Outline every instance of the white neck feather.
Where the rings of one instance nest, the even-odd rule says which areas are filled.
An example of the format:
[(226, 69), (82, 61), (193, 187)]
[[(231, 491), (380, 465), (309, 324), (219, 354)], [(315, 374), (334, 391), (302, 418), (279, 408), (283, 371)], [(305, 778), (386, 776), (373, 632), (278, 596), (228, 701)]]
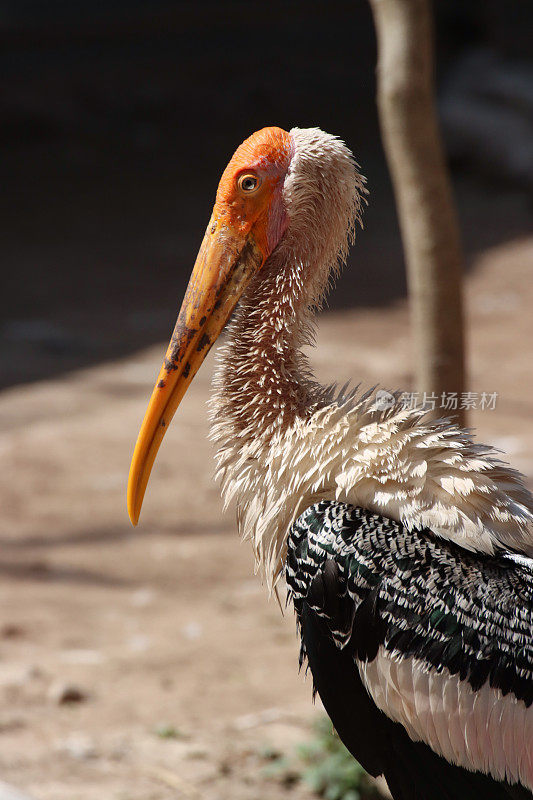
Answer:
[(261, 438), (267, 443), (275, 431), (285, 428), (299, 416), (304, 418), (309, 412), (309, 408), (321, 395), (320, 387), (311, 380), (306, 358), (300, 348), (311, 340), (313, 328), (310, 308), (304, 298), (297, 298), (296, 284), (301, 284), (302, 265), (295, 261), (288, 266), (284, 264), (280, 266), (281, 256), (277, 253), (268, 262), (242, 299), (229, 330), (228, 340), (219, 352), (221, 358), (215, 381), (218, 416), (224, 417), (224, 425), (233, 436)]

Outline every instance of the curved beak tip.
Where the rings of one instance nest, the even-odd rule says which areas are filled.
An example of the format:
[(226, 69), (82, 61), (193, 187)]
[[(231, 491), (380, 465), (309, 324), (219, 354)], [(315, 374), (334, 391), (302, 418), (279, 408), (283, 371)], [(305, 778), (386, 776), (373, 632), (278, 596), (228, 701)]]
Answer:
[(127, 505), (127, 510), (130, 521), (132, 526), (136, 527), (138, 523), (140, 514), (140, 508), (136, 508), (135, 498), (130, 494), (130, 490), (128, 490)]

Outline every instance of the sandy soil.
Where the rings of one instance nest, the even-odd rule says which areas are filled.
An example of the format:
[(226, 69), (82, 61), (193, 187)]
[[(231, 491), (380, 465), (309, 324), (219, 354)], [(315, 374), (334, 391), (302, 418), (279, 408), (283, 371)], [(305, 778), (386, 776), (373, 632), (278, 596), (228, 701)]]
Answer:
[[(310, 722), (321, 710), (312, 706), (310, 681), (298, 676), (295, 625), (291, 612), (283, 616), (253, 575), (250, 547), (237, 539), (232, 511), (223, 515), (217, 489), (212, 480), (212, 452), (208, 441), (205, 402), (209, 392), (212, 356), (192, 385), (157, 460), (139, 528), (131, 529), (125, 511), (125, 484), (132, 447), (163, 352), (163, 343), (125, 359), (53, 379), (7, 390), (0, 396), (2, 470), (1, 481), (0, 690), (0, 778), (28, 792), (35, 800), (162, 800), (174, 797), (247, 800), (290, 796), (298, 800), (311, 797), (305, 787), (297, 786), (289, 792), (264, 776), (261, 750), (267, 743), (286, 751), (310, 736)], [(533, 477), (532, 282), (533, 239), (523, 239), (483, 252), (470, 272), (467, 285), (471, 390), (499, 393), (495, 411), (473, 411), (471, 418), (480, 438), (504, 449), (515, 466)], [(320, 378), (410, 388), (411, 376), (407, 310), (401, 302), (387, 309), (323, 314), (314, 362)], [(58, 702), (69, 689), (81, 691), (81, 702)], [(171, 725), (178, 736), (164, 739), (157, 731)]]

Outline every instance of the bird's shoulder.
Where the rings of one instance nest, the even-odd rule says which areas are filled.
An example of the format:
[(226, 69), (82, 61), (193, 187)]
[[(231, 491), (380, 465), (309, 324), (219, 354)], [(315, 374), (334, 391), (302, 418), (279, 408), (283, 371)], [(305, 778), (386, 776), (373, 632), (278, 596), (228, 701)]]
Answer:
[(503, 462), (495, 449), (474, 440), (471, 431), (461, 428), (450, 418), (435, 419), (422, 407), (405, 405), (399, 394), (371, 390), (363, 394), (342, 391), (337, 398), (328, 397), (299, 429), (302, 447), (313, 456), (315, 467), (302, 457), (314, 488), (318, 484), (316, 470), (321, 469), (331, 480), (323, 486), (332, 491), (331, 497), (378, 512), (413, 529), (429, 528), (436, 534), (469, 549), (492, 554), (503, 548), (533, 556), (533, 496), (524, 484), (523, 476)]

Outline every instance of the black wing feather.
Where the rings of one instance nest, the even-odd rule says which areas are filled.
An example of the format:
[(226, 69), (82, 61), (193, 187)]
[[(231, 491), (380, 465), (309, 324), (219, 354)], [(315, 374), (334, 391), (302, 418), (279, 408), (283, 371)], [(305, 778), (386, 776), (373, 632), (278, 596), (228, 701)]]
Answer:
[(381, 646), (404, 657), (415, 656), (436, 669), (444, 668), (468, 681), (475, 691), (487, 682), (529, 704), (533, 701), (533, 649), (531, 644), (533, 597), (533, 574), (528, 567), (503, 558), (491, 558), (469, 553), (454, 545), (437, 539), (430, 531), (409, 532), (398, 523), (345, 504), (324, 501), (306, 510), (293, 526), (289, 539), (286, 572), (289, 595), (293, 601), (302, 635), (301, 661), (307, 658), (318, 693), (342, 741), (371, 775), (384, 774), (395, 800), (500, 800), (533, 798), (528, 790), (449, 763), (424, 743), (412, 741), (403, 727), (379, 710), (365, 688), (354, 660), (373, 661)]

